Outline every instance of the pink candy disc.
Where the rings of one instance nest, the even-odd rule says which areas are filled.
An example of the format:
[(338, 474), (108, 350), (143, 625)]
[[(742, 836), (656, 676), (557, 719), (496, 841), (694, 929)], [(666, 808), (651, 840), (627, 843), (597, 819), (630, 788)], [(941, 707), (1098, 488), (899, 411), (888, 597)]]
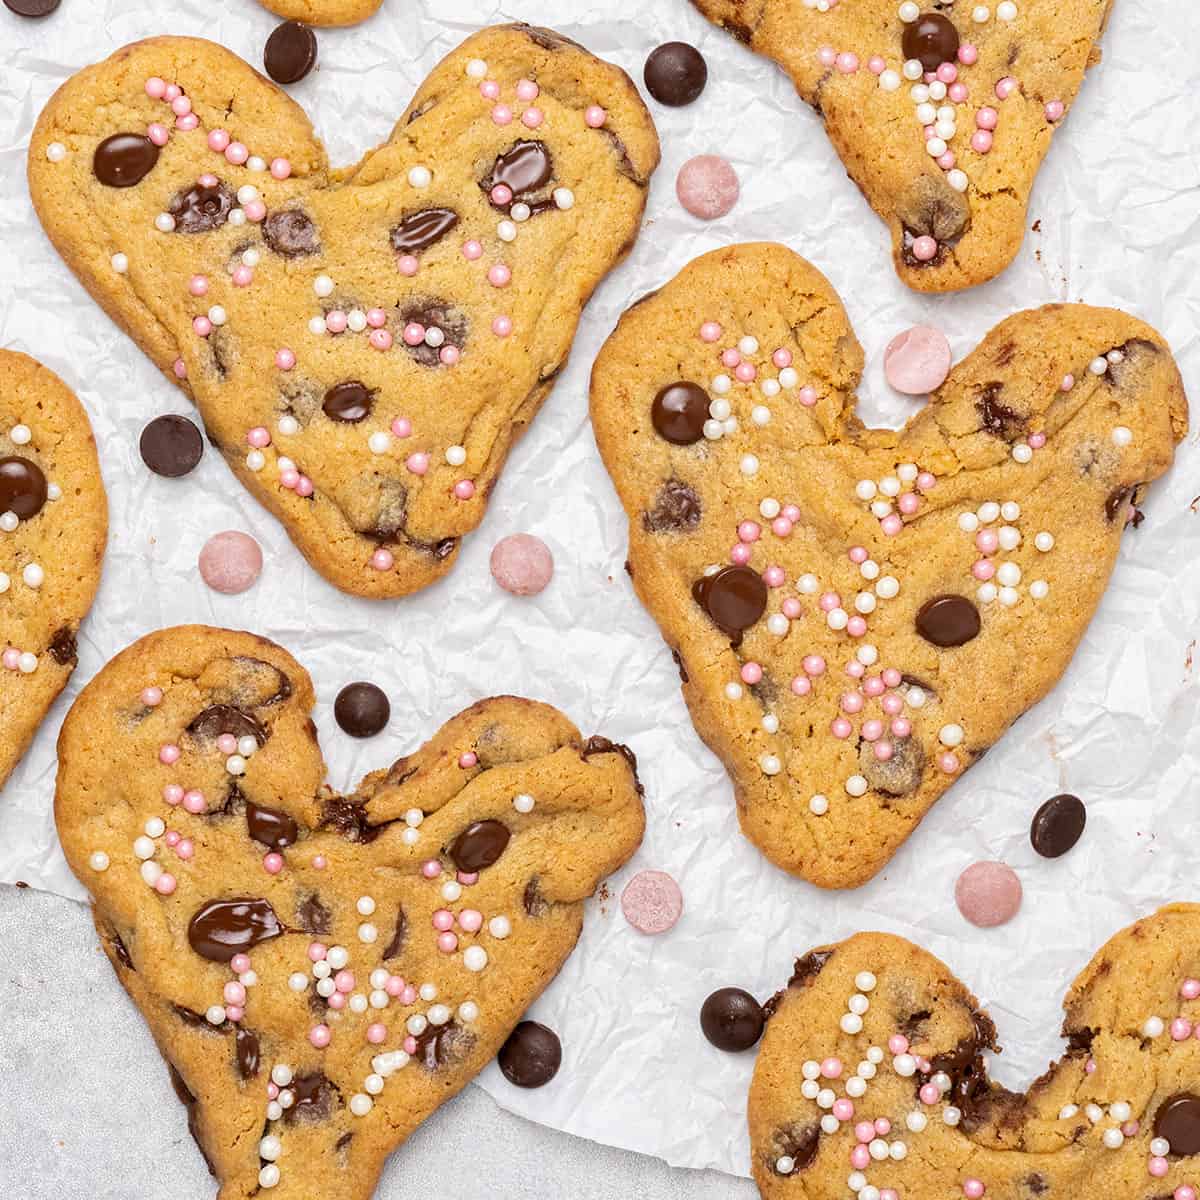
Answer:
[(955, 901), (964, 918), (973, 925), (986, 928), (1002, 925), (1011, 919), (1018, 912), (1022, 899), (1022, 886), (1015, 872), (1003, 862), (981, 861), (973, 864), (960, 875), (955, 886)]
[(671, 876), (661, 871), (645, 870), (635, 875), (627, 884), (621, 894), (621, 906), (625, 917), (634, 928), (647, 935), (663, 934), (676, 924), (683, 912), (683, 898), (679, 886)]
[(690, 214), (705, 220), (717, 219), (729, 213), (737, 202), (740, 192), (738, 177), (728, 161), (718, 155), (702, 155), (691, 159), (683, 165), (677, 177), (676, 188), (679, 201)]
[(554, 569), (553, 555), (545, 543), (533, 535), (521, 533), (508, 536), (499, 541), (493, 549), (490, 559), (490, 569), (495, 580), (504, 590), (517, 595), (534, 595), (540, 593), (550, 582)]
[(934, 391), (944, 383), (953, 361), (949, 342), (941, 331), (930, 326), (918, 325), (896, 336), (887, 346), (884, 353), (884, 368), (888, 383), (896, 390), (907, 395), (923, 395)]
[(225, 531), (215, 535), (206, 542), (199, 555), (199, 570), (206, 584), (214, 590), (226, 594), (237, 594), (249, 589), (257, 579), (263, 566), (263, 556), (259, 544), (247, 534), (237, 531)]

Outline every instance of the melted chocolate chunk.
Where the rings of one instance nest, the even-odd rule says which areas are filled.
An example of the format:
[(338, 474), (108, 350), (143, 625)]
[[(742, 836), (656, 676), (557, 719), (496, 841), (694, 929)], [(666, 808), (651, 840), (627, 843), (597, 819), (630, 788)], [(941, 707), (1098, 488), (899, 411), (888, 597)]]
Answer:
[(981, 628), (981, 619), (977, 608), (969, 599), (958, 595), (941, 595), (928, 600), (918, 612), (915, 621), (917, 632), (926, 640), (936, 646), (944, 648), (957, 647), (965, 644), (977, 636)]
[(820, 1126), (816, 1124), (796, 1125), (777, 1131), (774, 1137), (770, 1166), (775, 1173), (779, 1174), (776, 1164), (781, 1157), (792, 1158), (793, 1164), (792, 1173), (803, 1170), (810, 1166), (817, 1156), (821, 1133)]
[(706, 1040), (719, 1049), (728, 1052), (740, 1052), (751, 1048), (760, 1038), (766, 1023), (764, 1011), (752, 995), (742, 989), (727, 987), (718, 990), (709, 995), (702, 1006), (700, 1014), (700, 1024)]
[(77, 662), (77, 644), (75, 633), (68, 626), (63, 626), (55, 632), (50, 643), (49, 652), (54, 661), (60, 665), (72, 664)]
[(529, 1089), (542, 1087), (557, 1075), (562, 1059), (561, 1039), (551, 1029), (537, 1022), (525, 1020), (519, 1023), (502, 1046), (497, 1056), (497, 1062), (506, 1079), (517, 1087)]
[(1044, 1176), (1037, 1172), (1033, 1172), (1022, 1181), (1023, 1186), (1030, 1196), (1040, 1196), (1046, 1193), (1049, 1189), (1049, 1185)]
[(1126, 502), (1132, 495), (1135, 489), (1129, 486), (1118, 486), (1107, 496), (1105, 503), (1105, 512), (1107, 520), (1111, 523), (1115, 522)]
[(1032, 846), (1039, 855), (1048, 858), (1057, 858), (1067, 853), (1077, 843), (1083, 832), (1086, 824), (1086, 808), (1079, 798), (1070, 794), (1059, 794), (1046, 801), (1036, 812), (1031, 823), (1030, 836)]
[(430, 208), (408, 214), (391, 230), (390, 238), (393, 249), (400, 255), (415, 255), (439, 242), (459, 224), (460, 219), (457, 213), (448, 208)]
[[(514, 200), (520, 200), (545, 187), (553, 177), (553, 159), (546, 145), (540, 141), (517, 141), (508, 151), (497, 157), (489, 176), (480, 184), (484, 191), (490, 194), (497, 185), (505, 185), (511, 190)], [(499, 205), (493, 202), (493, 206), (504, 211), (509, 210), (510, 204)]]
[(759, 620), (765, 611), (767, 600), (767, 587), (759, 573), (746, 566), (732, 565), (723, 568), (711, 576), (703, 576), (693, 584), (693, 597), (720, 629), (730, 636), (737, 636), (739, 643), (741, 633)]
[(269, 733), (260, 723), (247, 713), (233, 705), (215, 704), (201, 711), (187, 727), (187, 731), (197, 738), (208, 740), (214, 740), (224, 734), (229, 734), (239, 739), (244, 736), (253, 736), (260, 747), (265, 743)]
[(384, 826), (377, 826), (370, 823), (364, 804), (342, 797), (337, 797), (326, 800), (322, 820), (322, 826), (333, 829), (349, 841), (359, 843), (370, 843), (378, 837)]
[(360, 381), (345, 381), (332, 386), (325, 394), (322, 406), (324, 413), (332, 420), (344, 423), (358, 423), (367, 418), (373, 409), (374, 392)]
[(304, 931), (311, 934), (327, 934), (331, 932), (332, 926), (332, 914), (323, 902), (318, 894), (314, 893), (305, 898), (298, 907), (298, 916), (300, 924)]
[(535, 919), (544, 915), (548, 911), (550, 906), (541, 892), (539, 879), (535, 877), (529, 880), (523, 893), (523, 908), (527, 915)]
[(228, 1023), (223, 1021), (221, 1025), (215, 1025), (208, 1021), (205, 1015), (185, 1006), (172, 1003), (171, 1008), (175, 1015), (188, 1026), (207, 1032), (214, 1033), (224, 1029)]
[(1200, 1153), (1200, 1096), (1190, 1092), (1180, 1092), (1170, 1097), (1159, 1106), (1154, 1121), (1154, 1132), (1157, 1137), (1165, 1138), (1170, 1145), (1170, 1157), (1189, 1157)]
[(275, 850), (279, 850), (296, 842), (298, 835), (298, 824), (290, 815), (283, 811), (257, 805), (251, 801), (246, 801), (246, 814), (247, 832), (252, 839)]
[(296, 1098), (294, 1104), (284, 1112), (284, 1121), (290, 1123), (313, 1123), (328, 1119), (332, 1112), (335, 1103), (340, 1103), (341, 1094), (337, 1086), (322, 1073), (315, 1072), (295, 1078), (289, 1086)]
[(228, 963), (235, 954), (249, 951), (254, 947), (285, 932), (269, 902), (264, 899), (236, 898), (227, 900), (210, 900), (200, 907), (189, 922), (188, 939), (193, 950), (202, 957), (215, 962)]
[(407, 940), (408, 924), (406, 914), (402, 906), (398, 910), (393, 935), (383, 953), (383, 957), (385, 961), (399, 956), (403, 951)]
[(293, 208), (272, 212), (262, 224), (264, 240), (273, 252), (289, 258), (317, 254), (320, 250), (320, 244), (315, 224), (303, 210)]
[(704, 388), (694, 382), (682, 381), (665, 386), (656, 393), (651, 406), (651, 419), (656, 432), (668, 442), (678, 445), (690, 445), (702, 440), (704, 426), (709, 418), (710, 396)]
[(440, 1026), (429, 1024), (422, 1034), (416, 1036), (417, 1050), (414, 1056), (426, 1070), (433, 1071), (447, 1063), (454, 1053), (456, 1046), (470, 1044), (475, 1039), (453, 1021)]
[(213, 186), (208, 186), (197, 183), (189, 189), (176, 194), (168, 206), (168, 211), (175, 220), (175, 232), (186, 234), (209, 232), (222, 226), (227, 222), (229, 214), (236, 205), (236, 197), (232, 189), (222, 181)]
[(217, 1177), (213, 1164), (200, 1138), (198, 1130), (198, 1119), (196, 1098), (187, 1086), (179, 1072), (171, 1062), (167, 1063), (171, 1083), (177, 1097), (187, 1110), (188, 1129), (200, 1152), (211, 1175)]
[(997, 1049), (995, 1027), (985, 1014), (974, 1012), (972, 1032), (949, 1051), (932, 1057), (930, 1073), (921, 1076), (922, 1084), (937, 1073), (944, 1073), (951, 1079), (951, 1088), (946, 1094), (949, 1102), (968, 1113), (990, 1091), (983, 1051)]
[(93, 156), (93, 173), (100, 183), (112, 188), (126, 188), (138, 184), (154, 167), (158, 161), (160, 150), (147, 136), (133, 133), (118, 133), (103, 140), (97, 147)]
[(354, 1135), (352, 1132), (347, 1132), (340, 1137), (335, 1145), (335, 1151), (341, 1153), (349, 1146), (353, 1139)]
[(984, 387), (976, 403), (980, 416), (982, 429), (996, 436), (1010, 440), (1021, 433), (1026, 425), (1026, 419), (999, 401), (1004, 385), (998, 382), (992, 382)]
[(48, 487), (45, 475), (37, 464), (21, 456), (0, 457), (0, 513), (12, 512), (21, 520), (28, 520), (39, 513), (47, 502)]
[(863, 740), (859, 747), (860, 761), (860, 773), (866, 778), (872, 789), (894, 797), (907, 795), (916, 790), (923, 778), (926, 756), (920, 741), (912, 737), (891, 740), (893, 751), (892, 757), (885, 761), (878, 759), (874, 751), (874, 744)]
[(496, 820), (489, 819), (473, 823), (463, 830), (449, 847), (449, 854), (460, 871), (473, 874), (494, 864), (501, 857), (509, 842), (511, 833), (507, 826)]
[(130, 970), (136, 970), (132, 959), (125, 943), (121, 937), (114, 932), (111, 936), (110, 941), (114, 954), (123, 966)]
[(638, 767), (636, 755), (627, 745), (614, 742), (607, 738), (597, 735), (592, 735), (587, 741), (581, 751), (581, 756), (585, 761), (590, 757), (597, 754), (616, 753), (621, 755), (625, 760), (633, 773), (635, 786), (639, 796), (644, 796), (644, 789), (638, 776)]
[(832, 949), (818, 949), (809, 952), (795, 962), (792, 976), (788, 983), (789, 987), (797, 988), (806, 986), (817, 977), (836, 952)]
[[(399, 309), (399, 318), (402, 325), (416, 323), (426, 329), (437, 328), (444, 336), (443, 346), (453, 346), (461, 351), (466, 342), (468, 334), (468, 322), (461, 310), (447, 301), (435, 298), (413, 300)], [(430, 346), (426, 340), (413, 347), (401, 338), (396, 343), (421, 365), (429, 367), (438, 366), (441, 362), (440, 347)]]
[(935, 72), (941, 64), (954, 62), (960, 46), (960, 38), (954, 23), (939, 12), (929, 12), (921, 15), (917, 20), (905, 24), (902, 39), (903, 54), (906, 60), (919, 60), (926, 72)]
[(260, 1064), (260, 1043), (258, 1035), (249, 1029), (237, 1028), (235, 1042), (236, 1057), (239, 1073), (242, 1079), (249, 1079), (257, 1076)]

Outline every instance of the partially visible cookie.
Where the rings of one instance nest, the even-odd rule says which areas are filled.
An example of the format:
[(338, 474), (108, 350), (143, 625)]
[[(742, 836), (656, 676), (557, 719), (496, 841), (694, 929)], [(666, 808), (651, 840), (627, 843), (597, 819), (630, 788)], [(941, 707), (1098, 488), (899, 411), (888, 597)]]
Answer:
[(1200, 1175), (1200, 987), (1200, 906), (1176, 903), (1114, 935), (1073, 983), (1064, 1002), (1066, 1053), (1022, 1094), (989, 1080), (987, 1053), (999, 1050), (994, 1023), (944, 963), (902, 938), (870, 932), (812, 951), (797, 961), (792, 981), (766, 1006), (770, 1014), (751, 1088), (748, 1108), (753, 1172), (763, 1200), (953, 1200), (1079, 1200), (1090, 1196), (1124, 1200), (1193, 1200)]
[(0, 787), (25, 750), (48, 709), (65, 686), (77, 660), (76, 637), (98, 586), (107, 533), (107, 504), (90, 424), (81, 403), (54, 373), (25, 354), (0, 349)]
[(830, 282), (786, 247), (760, 244), (729, 247), (700, 257), (665, 287), (627, 311), (599, 355), (592, 377), (592, 419), (599, 447), (630, 521), (628, 567), (634, 586), (679, 661), (684, 693), (698, 731), (732, 774), (741, 828), (778, 866), (826, 888), (858, 886), (884, 866), (941, 794), (1058, 680), (1098, 603), (1144, 486), (1167, 470), (1187, 426), (1187, 406), (1178, 369), (1162, 337), (1137, 319), (1112, 310), (1060, 305), (1017, 314), (993, 329), (901, 431), (864, 429), (854, 411), (864, 356)]
[(547, 30), (507, 25), (474, 35), (435, 68), (387, 140), (350, 169), (333, 170), (302, 109), (237, 57), (208, 41), (167, 37), (138, 42), (72, 77), (49, 101), (32, 136), (28, 166), (34, 205), (53, 243), (96, 300), (197, 403), (210, 439), (251, 493), (274, 513), (315, 568), (346, 592), (377, 598), (407, 595), (448, 572), (464, 535), (477, 526), (511, 446), (532, 419), (565, 365), (581, 310), (600, 280), (628, 250), (637, 235), (659, 144), (649, 114), (626, 73)]
[(908, 286), (923, 292), (949, 292), (987, 281), (1009, 265), (1022, 244), (1028, 201), (1037, 171), (1089, 68), (1100, 60), (1099, 41), (1113, 0), (1004, 0), (998, 3), (901, 3), (897, 0), (832, 0), (822, 5), (804, 0), (691, 0), (703, 14), (749, 46), (779, 63), (792, 79), (800, 96), (818, 112), (850, 175), (891, 230), (896, 271)]
[(425, 745), (342, 796), (328, 786), (312, 720), (313, 687), (304, 669), (280, 647), (252, 635), (191, 625), (150, 635), (120, 654), (88, 684), (68, 715), (60, 738), (55, 817), (69, 865), (93, 895), (97, 928), (118, 977), (143, 1013), (189, 1109), (189, 1125), (221, 1185), (220, 1200), (247, 1200), (264, 1192), (281, 1200), (367, 1200), (388, 1153), (488, 1063), (572, 950), (582, 928), (585, 899), (638, 847), (645, 823), (631, 752), (601, 738), (586, 739), (556, 709), (510, 696), (481, 701), (452, 719)]
[(344, 26), (358, 23), (373, 15), (380, 6), (382, 0), (260, 0), (264, 7), (276, 14), (287, 19), (296, 20), (315, 26)]

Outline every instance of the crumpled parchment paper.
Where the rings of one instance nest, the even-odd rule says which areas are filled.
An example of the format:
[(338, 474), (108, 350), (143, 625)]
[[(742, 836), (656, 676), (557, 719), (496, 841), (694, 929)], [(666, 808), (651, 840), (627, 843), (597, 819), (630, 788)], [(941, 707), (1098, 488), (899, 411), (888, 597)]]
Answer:
[[(1111, 932), (1169, 899), (1197, 899), (1194, 795), (1200, 768), (1200, 725), (1191, 649), (1200, 632), (1199, 450), (1190, 436), (1172, 473), (1149, 493), (1144, 526), (1128, 535), (1107, 596), (1064, 679), (938, 805), (880, 878), (854, 893), (826, 894), (776, 872), (737, 832), (729, 780), (692, 731), (671, 657), (624, 577), (625, 520), (595, 450), (586, 412), (589, 365), (623, 308), (704, 251), (737, 240), (780, 239), (813, 260), (839, 288), (869, 357), (860, 410), (868, 420), (897, 424), (916, 408), (885, 388), (881, 352), (895, 332), (924, 320), (943, 327), (959, 357), (1010, 311), (1057, 300), (1121, 306), (1155, 324), (1173, 345), (1193, 394), (1200, 397), (1200, 135), (1194, 98), (1200, 90), (1200, 7), (1166, 0), (1117, 0), (1101, 66), (1089, 77), (1040, 174), (1021, 257), (1000, 279), (964, 295), (923, 299), (893, 277), (884, 225), (868, 210), (812, 115), (779, 72), (709, 25), (682, 0), (533, 0), (504, 6), (481, 0), (385, 0), (380, 15), (356, 29), (320, 32), (320, 69), (294, 89), (337, 162), (349, 162), (385, 136), (426, 72), (464, 37), (484, 24), (517, 19), (550, 25), (639, 76), (648, 51), (679, 37), (700, 46), (711, 66), (708, 90), (690, 109), (652, 107), (665, 147), (641, 241), (584, 312), (571, 363), (502, 476), (487, 518), (446, 580), (415, 597), (382, 606), (345, 597), (321, 580), (210, 450), (195, 473), (178, 482), (153, 477), (138, 459), (137, 435), (152, 415), (189, 408), (84, 293), (42, 235), (26, 194), (23, 160), (36, 113), (66, 76), (136, 38), (163, 33), (208, 35), (257, 64), (273, 18), (250, 0), (67, 0), (49, 21), (26, 23), (0, 11), (0, 344), (39, 356), (79, 393), (94, 423), (113, 516), (103, 586), (82, 636), (75, 680), (0, 797), (0, 877), (80, 898), (53, 832), (54, 737), (72, 695), (116, 652), (149, 629), (191, 620), (251, 629), (284, 643), (314, 675), (320, 700), (316, 718), (334, 786), (351, 787), (361, 774), (414, 748), (445, 719), (475, 699), (506, 690), (556, 703), (582, 727), (631, 744), (641, 763), (650, 823), (642, 852), (593, 904), (581, 945), (533, 1012), (563, 1037), (565, 1066), (550, 1087), (522, 1093), (490, 1067), (478, 1081), (503, 1106), (557, 1128), (689, 1166), (748, 1171), (744, 1105), (754, 1057), (721, 1055), (701, 1038), (697, 1008), (711, 989), (737, 983), (764, 998), (787, 980), (793, 955), (865, 927), (898, 931), (946, 959), (992, 1010), (1008, 1050), (993, 1066), (1003, 1083), (1026, 1085), (1059, 1050), (1060, 999), (1068, 983)], [(1026, 902), (1012, 924), (989, 932), (968, 927), (953, 905), (953, 880), (977, 858), (1004, 858), (1021, 874)], [(686, 158), (711, 151), (730, 157), (742, 179), (743, 199), (727, 219), (705, 226), (678, 208), (673, 177)], [(208, 535), (228, 527), (250, 531), (263, 545), (267, 563), (257, 587), (240, 597), (219, 597), (199, 582), (195, 556)], [(627, 875), (644, 866), (668, 870), (683, 886), (687, 912), (671, 935), (647, 940), (624, 923), (616, 898)], [(512, 531), (533, 531), (551, 544), (558, 566), (551, 588), (533, 600), (506, 596), (491, 581), (486, 560), (494, 542)], [(1086, 798), (1090, 822), (1080, 846), (1057, 863), (1036, 858), (1026, 836), (1034, 808), (1060, 789)], [(339, 686), (360, 677), (382, 684), (394, 703), (389, 729), (364, 744), (340, 734), (330, 712)]]

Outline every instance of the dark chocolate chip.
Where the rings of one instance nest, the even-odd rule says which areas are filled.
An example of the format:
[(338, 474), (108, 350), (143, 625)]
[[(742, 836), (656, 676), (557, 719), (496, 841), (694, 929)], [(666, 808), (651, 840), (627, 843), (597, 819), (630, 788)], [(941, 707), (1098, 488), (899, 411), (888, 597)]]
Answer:
[(294, 1094), (294, 1104), (283, 1113), (286, 1122), (315, 1122), (327, 1119), (331, 1114), (335, 1100), (340, 1100), (340, 1091), (323, 1073), (316, 1072), (294, 1078), (289, 1088)]
[(708, 77), (707, 63), (699, 50), (687, 43), (675, 41), (658, 46), (647, 58), (644, 69), (644, 82), (652, 97), (666, 106), (679, 107), (693, 103), (704, 90)]
[(343, 687), (335, 700), (334, 713), (338, 725), (349, 735), (358, 738), (366, 738), (378, 734), (386, 725), (390, 717), (390, 703), (385, 693), (377, 685), (360, 680)]
[(345, 381), (332, 386), (325, 394), (322, 406), (324, 412), (330, 419), (344, 423), (355, 423), (360, 422), (370, 415), (373, 405), (373, 391), (360, 381)]
[[(462, 311), (448, 301), (433, 298), (411, 300), (399, 309), (399, 321), (401, 325), (416, 323), (427, 329), (438, 328), (444, 336), (443, 346), (452, 346), (461, 351), (467, 339), (468, 323)], [(413, 347), (401, 339), (398, 343), (412, 358), (423, 366), (434, 367), (441, 363), (441, 351), (424, 340)]]
[(241, 1079), (253, 1078), (258, 1074), (260, 1062), (260, 1042), (258, 1036), (252, 1030), (238, 1027), (235, 1039), (236, 1058)]
[(540, 880), (535, 876), (529, 880), (523, 893), (523, 908), (527, 915), (535, 919), (545, 915), (550, 906), (540, 889)]
[(61, 665), (77, 663), (78, 651), (76, 637), (74, 631), (68, 626), (63, 626), (55, 632), (50, 643), (49, 652), (54, 661)]
[(93, 156), (93, 173), (100, 183), (113, 188), (126, 188), (138, 184), (156, 165), (159, 155), (159, 147), (144, 135), (132, 133), (118, 133), (103, 140), (97, 147)]
[(537, 1022), (527, 1020), (519, 1023), (502, 1046), (497, 1056), (498, 1065), (506, 1078), (516, 1086), (529, 1089), (542, 1087), (555, 1077), (561, 1065), (562, 1051), (560, 1039), (551, 1029)]
[(926, 640), (937, 646), (944, 648), (961, 646), (970, 641), (980, 633), (981, 622), (978, 610), (970, 600), (960, 595), (947, 594), (935, 597), (926, 602), (918, 612), (915, 621), (917, 632)]
[(393, 249), (401, 255), (415, 255), (435, 244), (453, 230), (459, 223), (459, 215), (452, 210), (445, 208), (430, 208), (409, 214), (403, 218), (399, 224), (392, 229), (390, 237)]
[(406, 914), (402, 906), (398, 910), (393, 935), (383, 953), (384, 961), (397, 957), (403, 950), (407, 940), (408, 924)]
[(448, 1062), (457, 1050), (467, 1050), (474, 1042), (474, 1036), (462, 1029), (454, 1020), (440, 1026), (429, 1024), (421, 1034), (414, 1036), (418, 1046), (413, 1057), (426, 1071), (434, 1071)]
[(113, 933), (110, 943), (114, 953), (123, 966), (130, 970), (136, 969), (128, 949), (122, 938), (118, 934)]
[(169, 414), (155, 418), (143, 428), (139, 443), (141, 456), (146, 466), (154, 473), (169, 478), (185, 476), (196, 467), (203, 455), (203, 439), (199, 429), (192, 421), (181, 415)]
[(817, 949), (809, 952), (795, 961), (793, 973), (788, 986), (798, 988), (807, 986), (810, 981), (818, 976), (835, 953), (834, 949)]
[(765, 1025), (765, 1017), (762, 1008), (751, 994), (739, 988), (727, 987), (713, 992), (705, 1001), (701, 1009), (700, 1020), (702, 1031), (709, 1042), (719, 1049), (731, 1052), (745, 1051), (755, 1045), (761, 1036)]
[(821, 1131), (819, 1124), (796, 1125), (777, 1131), (774, 1141), (774, 1151), (771, 1157), (771, 1168), (777, 1174), (781, 1173), (776, 1165), (781, 1157), (791, 1158), (793, 1165), (790, 1174), (808, 1168), (816, 1158), (819, 1148)]
[(729, 635), (737, 635), (757, 622), (765, 611), (767, 600), (767, 587), (759, 573), (746, 566), (732, 564), (709, 576), (703, 576), (693, 584), (693, 596), (717, 626)]
[(304, 931), (311, 934), (327, 934), (331, 932), (332, 926), (332, 914), (317, 893), (307, 895), (298, 907), (298, 915), (300, 923)]
[(1154, 1134), (1167, 1140), (1170, 1146), (1171, 1157), (1186, 1157), (1200, 1154), (1200, 1096), (1189, 1092), (1181, 1092), (1170, 1097), (1158, 1108), (1154, 1122)]
[(652, 403), (651, 415), (654, 428), (662, 438), (676, 445), (690, 445), (702, 439), (704, 425), (709, 418), (710, 396), (704, 388), (693, 382), (678, 382), (664, 387), (657, 393)]
[(349, 841), (359, 843), (369, 843), (379, 836), (385, 825), (372, 825), (364, 804), (342, 797), (336, 797), (325, 801), (321, 825), (333, 829)]
[(1030, 833), (1031, 843), (1038, 854), (1047, 858), (1056, 858), (1065, 854), (1075, 846), (1084, 830), (1086, 822), (1086, 808), (1079, 798), (1070, 794), (1059, 794), (1043, 803), (1033, 817)]
[(41, 18), (49, 15), (58, 8), (60, 0), (4, 0), (6, 7), (16, 15), (28, 18)]
[(262, 224), (264, 240), (271, 250), (285, 257), (297, 257), (318, 253), (321, 248), (315, 224), (302, 209), (291, 208), (272, 212)]
[(1005, 404), (1001, 403), (999, 398), (1003, 391), (1003, 384), (996, 382), (985, 385), (977, 402), (977, 406), (980, 412), (982, 428), (993, 435), (1009, 440), (1021, 433), (1027, 424), (1026, 419)]
[(168, 211), (175, 221), (175, 232), (186, 234), (210, 232), (224, 225), (236, 204), (236, 196), (230, 187), (221, 180), (214, 185), (195, 184), (190, 188), (175, 195), (168, 206)]
[[(519, 199), (544, 187), (553, 176), (553, 159), (545, 144), (539, 141), (521, 140), (503, 154), (497, 157), (489, 176), (481, 185), (489, 195), (495, 186), (502, 184), (510, 189), (515, 199)], [(494, 206), (507, 210), (508, 204)]]
[(279, 850), (296, 842), (298, 835), (298, 824), (290, 815), (283, 811), (255, 804), (247, 800), (246, 805), (247, 832), (252, 839), (275, 850)]
[(228, 963), (236, 953), (246, 952), (261, 943), (281, 935), (284, 931), (270, 903), (264, 899), (236, 898), (225, 900), (211, 900), (202, 905), (193, 916), (188, 927), (188, 940), (194, 951), (203, 958), (216, 962)]
[(459, 870), (466, 873), (475, 873), (494, 864), (500, 858), (507, 846), (511, 836), (510, 830), (500, 821), (488, 819), (473, 823), (461, 832), (449, 848), (449, 853)]
[(653, 509), (643, 514), (643, 524), (646, 531), (658, 533), (692, 531), (699, 525), (702, 514), (702, 505), (699, 497), (691, 487), (676, 478), (666, 482), (658, 493)]
[(315, 64), (317, 55), (317, 40), (314, 32), (309, 26), (297, 21), (286, 21), (275, 28), (268, 38), (264, 48), (263, 62), (267, 74), (278, 84), (291, 84), (300, 81), (309, 73)]
[(954, 23), (941, 13), (929, 12), (921, 15), (917, 20), (906, 24), (902, 37), (902, 48), (906, 60), (918, 59), (926, 72), (934, 72), (942, 63), (954, 63), (960, 46), (960, 38)]
[(20, 520), (27, 520), (39, 513), (46, 503), (48, 491), (45, 475), (37, 464), (23, 457), (11, 456), (0, 459), (0, 513), (13, 512)]

